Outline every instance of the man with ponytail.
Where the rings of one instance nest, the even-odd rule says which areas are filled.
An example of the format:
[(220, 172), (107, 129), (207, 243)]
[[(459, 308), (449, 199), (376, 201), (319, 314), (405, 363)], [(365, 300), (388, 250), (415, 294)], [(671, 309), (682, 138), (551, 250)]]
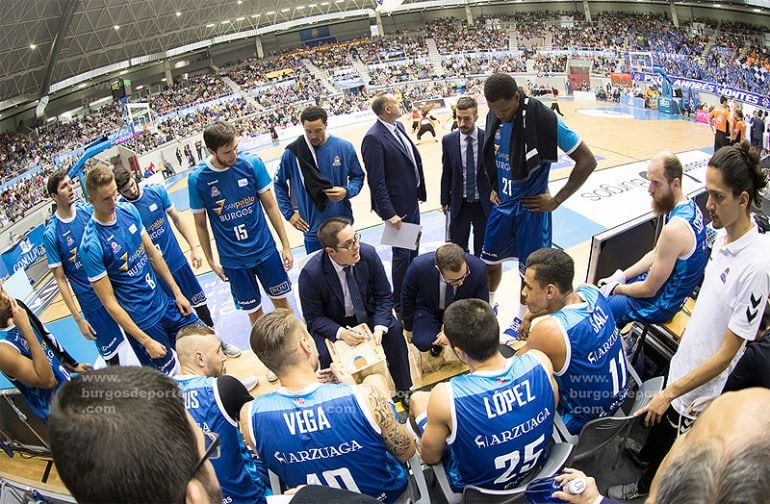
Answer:
[(666, 387), (636, 414), (644, 417), (645, 424), (653, 427), (644, 446), (638, 452), (627, 446), (627, 452), (636, 462), (648, 467), (637, 482), (609, 488), (608, 494), (611, 498), (628, 500), (647, 495), (655, 472), (681, 430), (689, 428), (698, 409), (696, 399), (718, 397), (746, 342), (755, 339), (770, 288), (770, 256), (750, 215), (752, 203), (760, 205), (759, 192), (767, 183), (759, 167), (759, 156), (755, 148), (744, 142), (720, 148), (708, 162), (705, 185), (708, 193), (707, 210), (711, 216), (713, 225), (718, 231), (696, 305), (670, 366)]

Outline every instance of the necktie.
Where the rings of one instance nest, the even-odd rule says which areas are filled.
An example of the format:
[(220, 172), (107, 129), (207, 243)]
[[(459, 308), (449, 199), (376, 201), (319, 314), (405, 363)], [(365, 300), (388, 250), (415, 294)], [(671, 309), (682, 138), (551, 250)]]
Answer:
[(469, 201), (474, 201), (477, 199), (476, 194), (476, 166), (473, 148), (473, 139), (469, 134), (466, 138), (467, 145), (466, 152), (466, 191), (465, 198)]
[(448, 308), (450, 305), (454, 300), (455, 290), (453, 286), (449, 284), (445, 284), (445, 296), (444, 309)]
[(412, 148), (411, 143), (402, 133), (397, 126), (395, 130), (397, 136), (405, 149), (409, 157), (412, 164), (414, 170), (417, 187), (420, 185), (420, 180), (416, 162)]
[(356, 319), (359, 324), (367, 322), (368, 318), (363, 298), (362, 298), (358, 283), (353, 273), (352, 266), (347, 266), (343, 269), (345, 270), (347, 284)]

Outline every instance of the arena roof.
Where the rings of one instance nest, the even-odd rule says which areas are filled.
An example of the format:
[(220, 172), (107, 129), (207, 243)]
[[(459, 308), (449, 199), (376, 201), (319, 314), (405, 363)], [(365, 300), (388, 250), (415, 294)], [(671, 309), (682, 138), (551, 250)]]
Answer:
[[(0, 23), (0, 110), (22, 103), (28, 103), (48, 94), (98, 76), (165, 59), (192, 49), (295, 27), (302, 21), (335, 22), (347, 16), (364, 17), (375, 12), (376, 0), (169, 0), (3, 0), (4, 11)], [(419, 9), (493, 2), (497, 0), (406, 0), (401, 10)], [(769, 0), (728, 0), (732, 4), (770, 6)]]

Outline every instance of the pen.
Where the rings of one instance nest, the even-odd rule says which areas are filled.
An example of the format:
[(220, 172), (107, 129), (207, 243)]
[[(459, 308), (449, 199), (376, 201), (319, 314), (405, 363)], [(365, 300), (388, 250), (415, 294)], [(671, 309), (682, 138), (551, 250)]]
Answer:
[(346, 330), (350, 331), (356, 334), (365, 338), (365, 339), (369, 339), (368, 335), (366, 334), (361, 334), (361, 332), (360, 331), (349, 326), (345, 326)]

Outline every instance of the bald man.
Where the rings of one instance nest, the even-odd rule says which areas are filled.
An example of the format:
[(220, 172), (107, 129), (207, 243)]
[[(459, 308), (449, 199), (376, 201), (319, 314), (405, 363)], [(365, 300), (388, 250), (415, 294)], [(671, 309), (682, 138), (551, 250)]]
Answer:
[[(770, 504), (770, 496), (765, 487), (770, 478), (770, 466), (768, 459), (770, 448), (770, 390), (763, 388), (750, 388), (735, 392), (728, 392), (716, 398), (699, 417), (690, 430), (679, 437), (656, 472), (646, 504), (682, 503), (687, 502), (703, 504)], [(587, 478), (582, 472), (567, 468), (564, 476), (557, 478), (565, 487), (571, 479), (586, 478), (587, 488), (581, 495), (571, 495), (564, 492), (557, 492), (552, 496), (568, 502), (578, 504), (615, 503), (611, 499), (600, 499), (594, 478)]]
[(223, 493), (223, 502), (248, 503), (263, 502), (267, 478), (262, 464), (248, 452), (237, 425), (240, 408), (252, 399), (245, 386), (237, 379), (226, 374), (226, 357), (222, 350), (222, 343), (214, 330), (208, 327), (190, 325), (181, 329), (177, 335), (176, 348), (182, 373), (174, 377), (179, 383), (184, 397), (185, 408), (205, 433), (214, 433), (219, 436), (221, 452), (219, 458), (211, 460)]
[(648, 192), (652, 199), (651, 204), (655, 215), (665, 215), (665, 223), (655, 247), (638, 261), (624, 271), (619, 269), (611, 276), (598, 281), (603, 294), (608, 297), (611, 310), (618, 326), (622, 328), (631, 321), (646, 323), (661, 323), (670, 320), (681, 308), (684, 302), (701, 280), (708, 257), (705, 225), (702, 213), (694, 201), (685, 196), (682, 185), (683, 169), (680, 161), (673, 153), (664, 151), (655, 156), (649, 163), (647, 172)]

